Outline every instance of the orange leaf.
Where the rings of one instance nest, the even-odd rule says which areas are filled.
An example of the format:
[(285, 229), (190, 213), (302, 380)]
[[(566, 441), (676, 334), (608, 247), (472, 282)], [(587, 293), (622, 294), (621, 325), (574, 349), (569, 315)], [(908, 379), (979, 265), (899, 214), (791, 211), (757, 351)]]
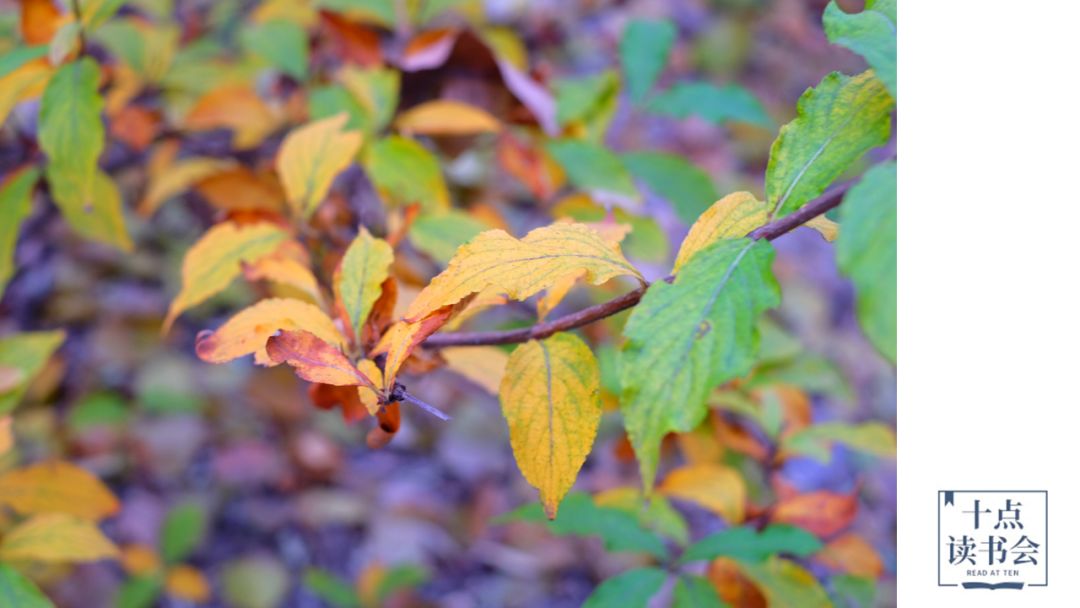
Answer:
[(225, 211), (248, 210), (261, 210), (275, 212), (281, 211), (285, 203), (284, 192), (274, 176), (258, 174), (244, 167), (237, 167), (205, 178), (196, 185), (196, 191), (214, 206)]
[(208, 601), (211, 595), (209, 583), (200, 571), (189, 565), (179, 565), (170, 569), (166, 575), (165, 588), (169, 595), (184, 601), (198, 604)]
[(707, 577), (714, 586), (723, 601), (735, 608), (765, 608), (768, 604), (765, 597), (754, 582), (747, 577), (734, 559), (726, 558), (718, 558), (709, 564)]
[(0, 457), (4, 456), (14, 445), (14, 440), (11, 429), (12, 421), (11, 416), (0, 417)]
[(876, 550), (865, 540), (859, 535), (852, 533), (846, 533), (831, 541), (815, 556), (827, 566), (838, 571), (861, 577), (876, 578), (880, 577), (884, 569), (882, 561)]
[(499, 121), (484, 110), (467, 104), (451, 100), (441, 99), (422, 103), (400, 114), (395, 123), (396, 127), (403, 132), (412, 134), (433, 135), (470, 135), (487, 132), (498, 132), (501, 128)]
[(459, 31), (453, 28), (443, 28), (422, 32), (411, 39), (404, 49), (399, 65), (402, 70), (409, 71), (414, 71), (433, 68), (442, 65), (448, 58), (458, 37)]
[(119, 557), (119, 551), (111, 541), (102, 534), (92, 522), (62, 513), (51, 513), (32, 517), (5, 533), (0, 544), (0, 561), (82, 562)]
[(377, 388), (373, 381), (359, 371), (343, 353), (336, 347), (306, 331), (282, 331), (279, 335), (271, 336), (266, 342), (266, 351), (273, 364), (287, 363), (294, 368), (298, 376), (308, 381), (339, 386), (363, 385), (373, 389)]
[(250, 354), (254, 354), (256, 363), (263, 366), (273, 365), (265, 348), (268, 338), (280, 330), (304, 330), (337, 347), (344, 346), (344, 340), (331, 319), (319, 308), (309, 303), (294, 299), (272, 298), (263, 300), (239, 312), (214, 332), (202, 332), (196, 340), (196, 354), (204, 361), (211, 363), (221, 363)]
[(24, 42), (28, 45), (48, 44), (51, 40), (56, 31), (65, 20), (65, 16), (60, 12), (52, 0), (21, 0), (21, 31)]
[(816, 491), (783, 499), (778, 502), (773, 513), (773, 521), (779, 523), (788, 523), (806, 529), (821, 537), (828, 537), (848, 527), (857, 513), (858, 503), (856, 494), (844, 495), (826, 491)]
[(24, 514), (51, 513), (62, 513), (94, 521), (115, 513), (119, 508), (119, 502), (109, 489), (97, 478), (80, 467), (61, 461), (52, 461), (35, 464), (29, 467), (11, 470), (0, 476), (0, 504), (6, 504), (17, 512)]
[(382, 56), (379, 36), (374, 30), (349, 21), (340, 15), (325, 11), (320, 11), (322, 23), (328, 35), (327, 39), (335, 49), (334, 55), (347, 63), (354, 63), (364, 67), (374, 68), (382, 65)]
[(158, 112), (138, 106), (126, 105), (112, 116), (108, 126), (110, 135), (117, 140), (124, 143), (136, 151), (143, 151), (151, 144), (158, 133), (161, 117)]
[(279, 125), (279, 119), (263, 101), (255, 90), (247, 85), (225, 85), (207, 93), (197, 101), (185, 118), (185, 126), (189, 129), (197, 131), (227, 128), (234, 131), (234, 145), (241, 149), (248, 149), (257, 145)]
[(734, 525), (739, 523), (744, 519), (747, 491), (743, 478), (735, 469), (717, 464), (698, 464), (679, 468), (669, 473), (659, 488), (660, 492), (670, 497), (692, 502), (724, 517), (728, 523)]
[(497, 160), (505, 171), (523, 183), (535, 197), (543, 201), (553, 196), (565, 183), (565, 174), (560, 165), (551, 158), (542, 147), (527, 145), (511, 135), (509, 131), (505, 131), (500, 136), (497, 143)]
[(146, 545), (140, 544), (133, 544), (122, 547), (120, 559), (123, 568), (127, 573), (136, 576), (150, 575), (158, 572), (161, 567), (161, 561), (156, 551), (152, 548)]
[(459, 307), (454, 305), (448, 305), (440, 308), (416, 322), (401, 321), (392, 326), (382, 338), (371, 355), (386, 354), (386, 360), (384, 366), (384, 375), (383, 388), (388, 391), (393, 389), (398, 371), (412, 352), (428, 337), (444, 325)]

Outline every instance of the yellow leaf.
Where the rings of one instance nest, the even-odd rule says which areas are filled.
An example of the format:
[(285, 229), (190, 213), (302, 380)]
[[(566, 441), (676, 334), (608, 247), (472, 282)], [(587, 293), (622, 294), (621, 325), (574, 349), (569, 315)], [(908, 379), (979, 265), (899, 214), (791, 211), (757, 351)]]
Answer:
[(502, 409), (508, 423), (513, 452), (519, 468), (529, 483), (538, 489), (547, 516), (552, 519), (556, 516), (559, 503), (571, 487), (594, 442), (602, 411), (599, 399), (599, 369), (595, 358), (585, 343), (572, 334), (560, 333), (542, 341), (530, 341), (517, 347), (510, 357), (499, 393)]
[(289, 236), (282, 228), (266, 222), (242, 226), (232, 222), (224, 222), (210, 228), (186, 254), (181, 268), (182, 288), (171, 304), (163, 328), (166, 332), (181, 313), (203, 302), (226, 288), (242, 271), (242, 263), (251, 263), (275, 251)]
[(240, 311), (214, 332), (201, 334), (196, 343), (196, 353), (204, 362), (221, 363), (253, 353), (257, 364), (267, 366), (273, 364), (264, 347), (271, 335), (283, 330), (304, 330), (339, 348), (343, 347), (344, 341), (331, 319), (320, 308), (300, 300), (280, 298), (273, 298), (264, 300)]
[(805, 226), (818, 232), (827, 242), (833, 242), (838, 237), (839, 231), (839, 225), (835, 222), (822, 215), (814, 218), (805, 223)]
[(853, 533), (845, 533), (829, 542), (816, 556), (825, 565), (835, 570), (856, 576), (865, 577), (873, 579), (880, 577), (884, 569), (881, 558), (873, 546), (860, 536)]
[(115, 513), (119, 507), (117, 499), (101, 481), (80, 467), (61, 461), (51, 461), (36, 464), (25, 468), (11, 470), (0, 476), (0, 504), (5, 504), (21, 514), (62, 513), (94, 521)]
[(432, 135), (470, 135), (479, 133), (500, 131), (501, 126), (498, 120), (482, 109), (456, 101), (443, 99), (422, 103), (400, 114), (395, 123), (400, 131), (413, 134)]
[(740, 523), (744, 517), (747, 492), (744, 480), (737, 471), (729, 467), (717, 464), (698, 464), (682, 467), (671, 472), (660, 486), (660, 492), (670, 497), (689, 501), (723, 516), (731, 526)]
[(235, 85), (227, 84), (205, 94), (194, 105), (185, 118), (185, 127), (194, 131), (211, 130), (221, 128), (231, 129), (234, 133), (234, 146), (240, 149), (248, 149), (257, 145), (268, 135), (277, 128), (280, 122), (279, 118), (262, 100), (257, 92), (248, 85)]
[(166, 168), (158, 174), (152, 175), (146, 192), (139, 205), (138, 212), (144, 216), (151, 216), (159, 208), (161, 204), (173, 197), (181, 194), (189, 189), (196, 183), (203, 179), (230, 167), (231, 162), (222, 159), (197, 157), (182, 160)]
[(447, 361), (448, 367), (474, 382), (492, 394), (497, 396), (506, 369), (509, 357), (504, 350), (496, 347), (465, 347), (445, 348), (440, 351), (441, 356)]
[(122, 547), (120, 555), (120, 561), (124, 571), (133, 576), (141, 576), (155, 574), (161, 569), (161, 561), (156, 551), (152, 548), (143, 544), (132, 544)]
[(166, 575), (165, 586), (167, 593), (175, 598), (188, 602), (199, 604), (208, 601), (211, 595), (209, 583), (200, 571), (190, 565), (179, 565), (170, 569)]
[(12, 420), (11, 416), (0, 417), (0, 457), (2, 457), (14, 446), (14, 438), (11, 430)]
[(270, 256), (259, 259), (252, 263), (243, 265), (243, 272), (246, 279), (250, 281), (267, 280), (296, 289), (301, 293), (311, 299), (312, 303), (320, 305), (324, 302), (317, 279), (307, 266), (294, 258), (282, 256)]
[[(540, 320), (545, 319), (550, 312), (554, 310), (581, 278), (585, 277), (585, 271), (573, 275), (567, 276), (551, 286), (545, 292), (537, 301), (537, 313)], [(595, 230), (614, 249), (619, 251), (619, 244), (633, 228), (627, 224), (619, 224), (612, 221), (600, 222), (583, 224)]]
[(305, 331), (283, 331), (271, 337), (266, 341), (266, 351), (273, 364), (287, 363), (295, 369), (298, 376), (311, 382), (340, 386), (365, 385), (372, 389), (378, 388), (373, 381), (358, 370), (340, 349)]
[[(357, 387), (360, 399), (370, 415), (375, 416), (381, 406), (380, 397), (379, 392), (368, 387), (361, 385)], [(383, 373), (381, 369), (370, 359), (361, 359), (356, 366), (358, 371), (366, 376), (377, 386), (384, 386)]]
[(382, 337), (371, 354), (376, 355), (385, 353), (383, 388), (388, 391), (393, 389), (398, 371), (414, 350), (429, 336), (443, 326), (456, 311), (457, 306), (445, 306), (438, 309), (416, 322), (401, 321), (392, 325)]
[(35, 97), (40, 96), (53, 73), (54, 69), (44, 57), (26, 63), (0, 78), (0, 126), (4, 123), (8, 115), (17, 103)]
[(585, 278), (594, 284), (600, 284), (616, 276), (631, 275), (643, 282), (641, 274), (596, 231), (581, 224), (556, 223), (530, 232), (522, 239), (517, 239), (501, 230), (490, 230), (477, 235), (471, 242), (460, 247), (446, 270), (434, 278), (410, 305), (405, 318), (415, 321), (443, 306), (456, 303), (471, 294), (491, 289), (506, 293), (512, 299), (523, 300), (557, 283), (562, 279), (585, 272)]
[(59, 512), (33, 516), (5, 534), (0, 545), (0, 560), (9, 561), (68, 562), (83, 562), (119, 557), (119, 552), (113, 543), (101, 533), (92, 522)]
[(382, 292), (381, 285), (388, 275), (389, 268), (394, 258), (392, 247), (384, 240), (372, 237), (365, 227), (361, 227), (359, 233), (347, 249), (333, 276), (335, 295), (342, 305), (353, 335), (359, 340), (363, 326)]
[(348, 118), (347, 114), (341, 113), (334, 116), (310, 123), (290, 132), (283, 142), (278, 153), (275, 166), (284, 187), (288, 201), (296, 213), (304, 217), (310, 216), (325, 197), (335, 177), (351, 163), (361, 145), (362, 137), (360, 132), (343, 130)]
[(756, 228), (767, 222), (768, 214), (764, 203), (757, 200), (750, 192), (735, 192), (724, 197), (715, 203), (701, 215), (690, 229), (681, 246), (672, 271), (677, 272), (696, 252), (721, 239), (738, 238), (743, 237)]

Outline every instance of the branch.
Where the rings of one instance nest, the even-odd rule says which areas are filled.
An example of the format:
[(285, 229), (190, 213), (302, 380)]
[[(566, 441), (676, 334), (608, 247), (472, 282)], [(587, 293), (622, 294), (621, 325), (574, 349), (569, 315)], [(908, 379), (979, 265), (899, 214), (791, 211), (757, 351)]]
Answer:
[[(437, 333), (427, 338), (423, 343), (423, 347), (435, 349), (456, 346), (471, 346), (519, 343), (535, 339), (544, 339), (556, 333), (581, 327), (631, 308), (639, 302), (648, 286), (639, 288), (606, 302), (592, 306), (554, 320), (515, 330), (447, 333)], [(846, 182), (833, 187), (821, 196), (788, 215), (755, 229), (748, 236), (753, 240), (765, 239), (771, 241), (816, 217), (838, 206), (852, 183)], [(670, 276), (663, 279), (669, 282), (675, 277)]]

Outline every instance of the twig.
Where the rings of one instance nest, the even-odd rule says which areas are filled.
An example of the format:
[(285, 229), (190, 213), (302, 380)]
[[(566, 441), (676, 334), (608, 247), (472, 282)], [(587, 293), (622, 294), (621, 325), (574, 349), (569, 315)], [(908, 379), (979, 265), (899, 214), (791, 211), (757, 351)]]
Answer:
[[(510, 344), (545, 338), (559, 332), (577, 328), (613, 315), (637, 305), (648, 287), (641, 287), (609, 301), (589, 307), (554, 320), (519, 329), (502, 331), (439, 333), (432, 335), (423, 342), (423, 347), (436, 349), (447, 347)], [(793, 213), (758, 228), (747, 235), (754, 240), (765, 239), (770, 241), (784, 234), (839, 205), (845, 192), (851, 187), (851, 182), (839, 184)], [(670, 276), (664, 279), (670, 282), (674, 277)]]
[(427, 403), (408, 392), (403, 384), (396, 383), (389, 398), (391, 402), (396, 401), (406, 401), (412, 403), (417, 406), (443, 421), (450, 421), (451, 417), (432, 405)]
[(80, 0), (72, 0), (72, 8), (73, 14), (77, 28), (80, 45), (78, 56), (83, 56), (87, 51), (87, 42), (84, 25), (82, 22), (82, 17), (80, 4)]

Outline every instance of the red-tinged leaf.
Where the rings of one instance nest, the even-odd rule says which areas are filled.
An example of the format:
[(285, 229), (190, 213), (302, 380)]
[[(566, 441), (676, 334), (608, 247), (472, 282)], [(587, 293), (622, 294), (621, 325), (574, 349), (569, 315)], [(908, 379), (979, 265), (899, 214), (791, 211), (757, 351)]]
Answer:
[(402, 321), (392, 326), (382, 338), (372, 354), (376, 355), (386, 353), (383, 389), (392, 390), (398, 371), (414, 350), (428, 337), (440, 329), (453, 315), (456, 311), (464, 307), (471, 298), (467, 298), (457, 303), (439, 308), (415, 322)]
[(788, 523), (803, 528), (823, 538), (831, 536), (845, 529), (850, 525), (858, 510), (857, 494), (846, 495), (825, 491), (814, 491), (778, 501), (773, 513), (773, 521), (777, 523)]
[(846, 533), (829, 542), (817, 555), (817, 559), (827, 566), (837, 571), (852, 575), (875, 579), (881, 576), (884, 568), (881, 558), (873, 546), (860, 536), (853, 533)]
[(502, 168), (524, 184), (534, 196), (541, 200), (546, 200), (553, 196), (565, 183), (565, 174), (561, 168), (542, 147), (527, 145), (508, 131), (504, 131), (499, 137), (497, 145), (497, 158)]
[(765, 608), (768, 604), (765, 597), (757, 585), (744, 574), (740, 568), (738, 562), (730, 558), (721, 557), (710, 563), (707, 573), (708, 580), (712, 583), (721, 599), (732, 607), (739, 608)]
[(345, 386), (337, 386), (326, 384), (317, 383), (309, 385), (308, 392), (309, 398), (316, 407), (325, 410), (331, 410), (335, 407), (340, 407), (343, 418), (348, 422), (354, 422), (363, 418), (368, 415), (368, 410), (361, 398), (358, 390), (368, 390), (359, 387)]
[(308, 381), (339, 386), (351, 386), (362, 385), (373, 389), (377, 387), (369, 378), (359, 371), (339, 349), (306, 331), (283, 331), (267, 340), (266, 351), (273, 364), (287, 363), (294, 368), (298, 376)]
[(345, 63), (354, 63), (367, 68), (381, 67), (383, 61), (379, 37), (375, 31), (360, 24), (351, 22), (339, 15), (325, 11), (320, 11), (321, 20), (327, 34), (327, 38), (335, 55), (340, 57)]
[(404, 50), (399, 65), (402, 70), (413, 71), (436, 68), (446, 62), (452, 52), (460, 31), (451, 27), (423, 32), (411, 39)]

